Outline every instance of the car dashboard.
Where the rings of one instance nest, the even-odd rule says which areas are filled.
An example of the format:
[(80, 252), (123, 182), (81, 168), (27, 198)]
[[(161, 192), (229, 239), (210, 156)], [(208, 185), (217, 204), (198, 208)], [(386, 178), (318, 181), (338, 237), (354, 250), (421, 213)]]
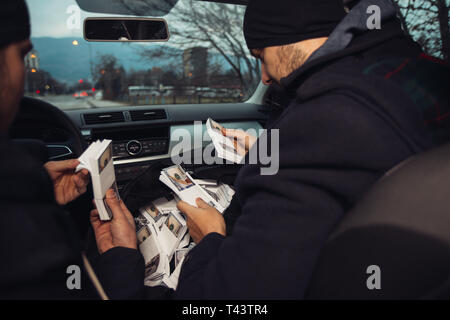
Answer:
[[(148, 168), (151, 163), (158, 160), (170, 158), (174, 147), (180, 142), (174, 135), (177, 130), (182, 129), (190, 133), (191, 140), (194, 136), (194, 121), (202, 121), (202, 138), (206, 132), (205, 122), (210, 117), (228, 128), (253, 129), (257, 131), (263, 127), (267, 117), (266, 108), (260, 105), (249, 103), (238, 103), (240, 104), (200, 105), (173, 105), (157, 106), (121, 107), (75, 110), (64, 111), (74, 124), (79, 128), (82, 135), (87, 144), (100, 139), (109, 139), (113, 141), (113, 156), (117, 182), (120, 190), (129, 181), (139, 175)], [(211, 142), (205, 139), (201, 142), (203, 148)], [(190, 146), (196, 146), (192, 140)]]

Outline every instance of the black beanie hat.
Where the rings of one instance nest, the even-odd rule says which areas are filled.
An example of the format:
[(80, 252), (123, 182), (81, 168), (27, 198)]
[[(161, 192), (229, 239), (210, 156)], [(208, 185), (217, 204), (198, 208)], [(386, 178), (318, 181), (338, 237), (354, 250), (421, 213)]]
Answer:
[(2, 0), (0, 4), (0, 49), (13, 43), (22, 41), (28, 39), (31, 31), (29, 14), (28, 11), (27, 6), (24, 0)]
[(261, 49), (267, 47), (285, 45), (309, 39), (329, 36), (338, 23), (344, 18), (345, 14), (343, 0), (250, 0), (245, 13), (244, 22), (244, 35), (249, 49)]

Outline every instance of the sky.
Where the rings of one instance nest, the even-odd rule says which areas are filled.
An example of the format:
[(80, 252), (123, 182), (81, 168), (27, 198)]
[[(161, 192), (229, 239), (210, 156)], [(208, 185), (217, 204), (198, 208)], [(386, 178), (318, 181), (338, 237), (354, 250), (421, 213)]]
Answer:
[[(83, 20), (87, 17), (100, 17), (105, 16), (112, 17), (121, 15), (91, 13), (81, 10), (75, 0), (26, 0), (29, 7), (32, 27), (32, 37), (52, 37), (56, 38), (69, 37), (83, 37)], [(78, 8), (80, 13), (80, 23), (79, 27), (73, 28), (69, 28), (67, 22), (73, 14), (70, 13), (71, 7)], [(167, 20), (169, 26), (179, 24), (170, 13), (163, 17)], [(179, 0), (177, 6), (184, 6), (187, 1)]]
[[(32, 29), (32, 37), (58, 37), (56, 38), (65, 37), (82, 37), (82, 28), (70, 30), (67, 25), (67, 20), (70, 15), (66, 13), (68, 7), (72, 5), (76, 5), (76, 0), (26, 0), (29, 7)], [(82, 18), (89, 15), (89, 14), (82, 12), (81, 13)], [(41, 18), (45, 17), (45, 19)]]
[[(111, 14), (101, 14), (82, 11), (75, 0), (26, 0), (30, 11), (32, 30), (32, 38), (44, 37), (59, 38), (72, 38), (76, 39), (83, 38), (83, 22), (86, 17), (100, 17), (105, 16), (109, 17), (120, 16)], [(170, 13), (162, 18), (166, 19), (169, 26), (169, 30), (175, 26), (178, 29), (184, 29), (184, 26), (180, 26), (180, 22)], [(80, 13), (80, 17), (78, 25), (68, 24), (68, 20), (73, 22), (74, 20), (70, 18), (74, 16), (72, 9), (75, 8)], [(131, 46), (140, 46), (145, 47), (155, 43), (137, 42), (127, 44)], [(170, 41), (161, 43), (162, 45), (180, 48), (177, 44), (169, 40)], [(186, 6), (187, 0), (178, 0), (177, 6)], [(195, 42), (190, 45), (209, 46), (209, 43)], [(97, 43), (91, 43), (93, 47), (97, 47)], [(203, 2), (198, 2), (199, 6)], [(242, 42), (244, 40), (242, 34)]]
[[(110, 14), (107, 15), (87, 12), (80, 10), (75, 0), (26, 0), (29, 7), (32, 29), (32, 36), (35, 47), (39, 54), (42, 69), (46, 70), (59, 79), (69, 79), (74, 74), (79, 77), (78, 71), (89, 72), (89, 68), (81, 68), (86, 66), (86, 54), (95, 63), (100, 55), (111, 54), (116, 56), (124, 66), (138, 70), (142, 59), (136, 52), (140, 47), (155, 46), (159, 45), (173, 47), (180, 49), (179, 45), (170, 41), (158, 43), (153, 42), (119, 43), (89, 42), (82, 40), (83, 36), (83, 22), (86, 17), (118, 16)], [(67, 22), (74, 22), (70, 18), (75, 15), (70, 11), (75, 8), (80, 14), (79, 25), (73, 25)], [(169, 29), (179, 22), (170, 13), (164, 17), (169, 25)], [(149, 62), (141, 65), (147, 68), (158, 64)], [(60, 42), (42, 38), (55, 38), (64, 40)], [(178, 5), (183, 6), (187, 1), (179, 0)], [(78, 46), (72, 46), (73, 40), (78, 40)], [(162, 64), (166, 59), (160, 59)], [(203, 45), (199, 41), (198, 45)]]
[[(87, 17), (100, 17), (105, 16), (112, 17), (120, 15), (106, 14), (102, 14), (86, 12), (81, 10), (75, 0), (26, 0), (29, 8), (31, 18), (32, 30), (32, 37), (52, 37), (56, 38), (69, 37), (75, 37), (79, 38), (83, 36), (83, 20)], [(68, 20), (73, 22), (74, 12), (74, 8), (80, 13), (78, 26), (68, 26)], [(170, 13), (167, 18), (170, 19)]]

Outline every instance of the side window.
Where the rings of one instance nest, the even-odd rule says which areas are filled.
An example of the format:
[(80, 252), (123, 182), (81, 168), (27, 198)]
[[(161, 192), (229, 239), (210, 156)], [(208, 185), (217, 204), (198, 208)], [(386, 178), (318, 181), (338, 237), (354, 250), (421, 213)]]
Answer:
[(402, 22), (403, 28), (408, 35), (421, 45), (424, 51), (428, 54), (445, 60), (450, 63), (450, 0), (425, 0), (421, 1), (407, 0), (393, 0), (398, 8), (400, 13), (399, 17)]

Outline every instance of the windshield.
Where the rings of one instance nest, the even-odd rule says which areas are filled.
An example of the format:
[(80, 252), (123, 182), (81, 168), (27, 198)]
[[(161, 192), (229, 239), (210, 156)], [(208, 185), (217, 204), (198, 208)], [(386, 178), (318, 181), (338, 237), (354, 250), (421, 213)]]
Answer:
[(167, 20), (171, 38), (166, 42), (125, 43), (121, 42), (88, 42), (83, 39), (83, 22), (86, 17), (118, 16), (91, 13), (82, 11), (74, 0), (27, 0), (31, 17), (33, 50), (26, 58), (26, 95), (42, 99), (64, 110), (132, 105), (216, 103), (242, 102), (250, 98), (260, 81), (260, 66), (247, 50), (242, 30), (242, 23), (245, 10), (244, 6), (186, 0), (179, 0), (176, 6), (163, 18)]

